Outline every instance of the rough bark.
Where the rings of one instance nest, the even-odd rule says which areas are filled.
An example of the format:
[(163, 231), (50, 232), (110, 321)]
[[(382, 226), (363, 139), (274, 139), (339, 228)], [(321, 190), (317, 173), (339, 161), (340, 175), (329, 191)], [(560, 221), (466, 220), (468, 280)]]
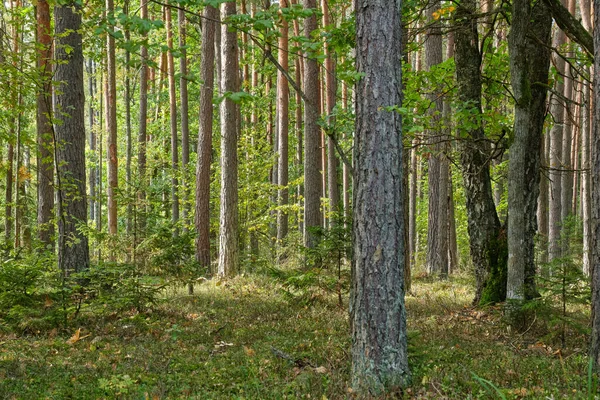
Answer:
[(204, 11), (205, 20), (202, 32), (202, 41), (200, 75), (203, 82), (200, 91), (200, 113), (196, 173), (196, 188), (195, 199), (196, 206), (195, 225), (197, 233), (196, 242), (196, 259), (202, 268), (210, 272), (210, 175), (213, 121), (213, 95), (215, 64), (215, 31), (217, 27), (215, 21), (218, 17), (218, 10), (211, 6), (207, 6)]
[[(114, 27), (110, 26), (107, 36), (107, 80), (108, 88), (107, 93), (106, 118), (108, 157), (108, 228), (111, 235), (117, 235), (117, 208), (118, 176), (117, 130), (116, 81), (115, 39), (113, 35)], [(106, 11), (109, 16), (114, 12), (114, 0), (106, 0)], [(110, 258), (114, 257), (113, 253)]]
[[(238, 272), (239, 259), (238, 238), (238, 157), (237, 153), (238, 121), (240, 117), (240, 108), (231, 98), (225, 98), (221, 103), (220, 109), (221, 131), (221, 184), (220, 231), (218, 273), (221, 276), (231, 276)], [(221, 88), (222, 93), (230, 92), (234, 93), (239, 91), (238, 66), (238, 48), (236, 31), (230, 30), (225, 23), (221, 31), (221, 55), (222, 59)], [(235, 2), (226, 2), (221, 5), (221, 21), (237, 14)]]
[[(325, 94), (324, 98), (325, 102), (324, 114), (326, 119), (326, 123), (331, 127), (335, 127), (335, 119), (332, 115), (336, 102), (336, 94), (337, 90), (336, 73), (334, 59), (335, 54), (331, 49), (329, 44), (325, 43), (325, 49), (324, 72), (325, 78), (324, 80), (325, 86), (324, 90)], [(327, 186), (330, 212), (336, 212), (340, 211), (340, 197), (338, 183), (338, 162), (333, 138), (329, 135), (326, 139), (327, 145)], [(321, 0), (321, 7), (323, 15), (322, 19), (324, 28), (328, 26), (332, 23), (329, 10), (330, 4), (325, 0)], [(331, 225), (335, 224), (335, 219), (330, 219)], [(333, 132), (329, 133), (337, 137), (336, 132), (331, 131)]]
[[(143, 235), (143, 231), (145, 230), (146, 220), (145, 206), (146, 200), (146, 164), (147, 158), (146, 154), (147, 142), (148, 97), (148, 91), (149, 69), (147, 64), (148, 54), (148, 50), (146, 46), (142, 45), (140, 50), (141, 54), (140, 81), (139, 114), (138, 141), (138, 158), (137, 163), (138, 185), (137, 200), (138, 198), (136, 221), (138, 222), (136, 230), (136, 235)], [(148, 4), (146, 0), (140, 0), (141, 19), (148, 19)], [(143, 38), (148, 36), (144, 33)]]
[[(570, 13), (561, 0), (543, 0), (550, 9), (553, 17), (557, 24), (566, 35), (572, 40), (580, 44), (590, 57), (593, 57), (594, 51), (594, 40), (589, 32), (574, 15)], [(585, 22), (589, 24), (589, 20)]]
[[(438, 274), (443, 277), (447, 276), (448, 268), (448, 205), (447, 200), (448, 178), (448, 161), (445, 154), (446, 144), (446, 136), (442, 125), (443, 101), (440, 88), (433, 88), (433, 92), (428, 95), (432, 105), (429, 110), (431, 118), (431, 126), (426, 132), (431, 150), (429, 156), (428, 177), (429, 189), (427, 243), (427, 257), (426, 264), (428, 274)], [(437, 64), (441, 64), (443, 60), (442, 34), (440, 22), (433, 19), (433, 13), (439, 10), (441, 3), (437, 0), (429, 5), (427, 12), (430, 21), (425, 43), (425, 64), (426, 70), (431, 71)]]
[[(289, 154), (288, 150), (289, 142), (288, 138), (289, 130), (289, 88), (287, 79), (280, 70), (278, 71), (277, 78), (277, 121), (276, 125), (277, 129), (278, 143), (278, 202), (279, 208), (277, 212), (277, 240), (282, 241), (287, 236), (288, 230), (288, 213), (286, 209), (289, 202), (288, 177), (289, 169)], [(282, 17), (280, 29), (278, 62), (286, 71), (289, 67), (288, 44), (288, 37), (289, 23)], [(283, 0), (280, 7), (287, 7), (287, 1)]]
[(54, 225), (52, 221), (54, 206), (54, 151), (53, 134), (51, 118), (52, 106), (52, 70), (50, 62), (52, 57), (52, 44), (49, 3), (45, 0), (39, 0), (36, 7), (37, 19), (37, 40), (38, 44), (37, 65), (40, 76), (40, 86), (38, 90), (36, 101), (37, 111), (37, 124), (38, 170), (37, 180), (38, 184), (38, 205), (37, 209), (38, 239), (46, 246), (53, 244)]
[(399, 0), (387, 0), (371, 1), (359, 0), (357, 4), (357, 35), (356, 60), (358, 72), (363, 74), (356, 87), (356, 131), (354, 164), (356, 173), (355, 180), (353, 224), (353, 278), (350, 309), (352, 332), (352, 386), (363, 397), (380, 395), (407, 385), (410, 380), (407, 355), (406, 314), (404, 302), (404, 237), (402, 167), (402, 143), (401, 116), (385, 107), (401, 105), (401, 4)]
[[(321, 165), (321, 133), (317, 122), (319, 117), (319, 69), (315, 55), (308, 51), (304, 55), (304, 92), (306, 96), (304, 104), (304, 223), (304, 243), (306, 247), (313, 248), (317, 245), (317, 237), (314, 233), (314, 229), (322, 226), (321, 203), (322, 186)], [(317, 22), (315, 14), (305, 18), (304, 29), (306, 38), (310, 41), (313, 33), (317, 28)], [(316, 9), (316, 0), (303, 0), (303, 8), (308, 9)]]
[(55, 125), (55, 131), (57, 144), (56, 153), (58, 165), (58, 195), (59, 205), (58, 226), (59, 238), (58, 253), (59, 265), (66, 274), (83, 270), (89, 268), (89, 252), (87, 236), (81, 231), (79, 224), (86, 224), (87, 216), (85, 155), (85, 135), (83, 65), (82, 38), (80, 33), (81, 19), (77, 3), (70, 3), (55, 7), (55, 56), (56, 62), (54, 80), (61, 83), (54, 92), (54, 115), (61, 121)]
[(508, 268), (507, 299), (518, 302), (535, 297), (537, 293), (535, 285), (535, 251), (534, 238), (537, 228), (537, 205), (539, 190), (540, 164), (546, 104), (546, 99), (550, 52), (547, 47), (539, 43), (550, 44), (551, 18), (549, 11), (543, 3), (538, 3), (532, 9), (529, 0), (514, 0), (513, 5), (513, 20), (509, 37), (510, 65), (511, 81), (515, 103), (514, 141), (510, 148), (510, 158), (508, 186)]
[[(600, 52), (595, 54), (593, 73), (593, 97), (594, 109), (592, 126), (593, 128), (591, 151), (592, 155), (591, 166), (591, 182), (592, 186), (591, 201), (591, 259), (592, 281), (592, 318), (591, 316), (592, 327), (590, 351), (590, 356), (594, 364), (596, 372), (600, 370)], [(594, 21), (600, 21), (600, 0), (594, 0), (593, 4), (594, 8)], [(594, 29), (594, 44), (596, 48), (600, 48), (600, 29)]]
[(506, 234), (501, 229), (500, 222), (495, 208), (489, 170), (490, 155), (489, 149), (479, 117), (481, 113), (481, 57), (475, 12), (476, 6), (474, 0), (464, 0), (458, 5), (455, 17), (456, 30), (455, 35), (456, 51), (455, 58), (459, 101), (471, 105), (473, 128), (457, 127), (457, 135), (463, 139), (459, 143), (465, 192), (471, 256), (475, 271), (476, 285), (475, 304), (482, 304), (503, 301), (506, 294), (506, 261), (507, 253)]

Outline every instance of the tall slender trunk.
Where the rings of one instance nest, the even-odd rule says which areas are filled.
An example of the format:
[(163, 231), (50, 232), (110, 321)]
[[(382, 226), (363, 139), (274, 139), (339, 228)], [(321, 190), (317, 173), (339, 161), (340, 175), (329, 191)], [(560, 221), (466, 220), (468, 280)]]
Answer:
[[(222, 102), (220, 108), (221, 132), (221, 196), (218, 276), (231, 276), (237, 273), (239, 268), (238, 219), (238, 163), (237, 146), (240, 111), (239, 105), (230, 98), (225, 98)], [(223, 25), (221, 30), (222, 78), (220, 87), (222, 93), (228, 92), (233, 93), (238, 92), (240, 87), (239, 80), (237, 33), (229, 29), (227, 25)], [(236, 3), (231, 1), (221, 4), (221, 21), (236, 15)]]
[(181, 7), (178, 11), (179, 41), (179, 47), (180, 55), (179, 59), (180, 67), (180, 102), (181, 128), (182, 174), (183, 196), (182, 218), (184, 231), (188, 229), (190, 209), (190, 190), (188, 169), (190, 150), (189, 123), (188, 85), (188, 69), (187, 64), (186, 35), (187, 37), (185, 12)]
[[(316, 55), (306, 50), (304, 62), (304, 90), (306, 97), (304, 104), (304, 172), (305, 176), (304, 183), (304, 242), (306, 247), (315, 248), (318, 239), (313, 229), (322, 226), (321, 205), (322, 182), (321, 177), (321, 133), (318, 125), (319, 111), (319, 70)], [(317, 29), (317, 22), (315, 14), (304, 19), (304, 33), (307, 40), (311, 41), (313, 32)], [(308, 9), (316, 9), (316, 0), (303, 0), (303, 8)]]
[(167, 45), (169, 49), (167, 55), (167, 67), (169, 98), (170, 122), (171, 144), (171, 215), (173, 227), (173, 235), (177, 237), (179, 230), (178, 226), (179, 218), (179, 197), (178, 193), (179, 187), (179, 159), (177, 121), (177, 107), (174, 60), (173, 50), (173, 34), (171, 8), (170, 6), (165, 6)]
[[(335, 118), (333, 115), (334, 108), (336, 104), (336, 98), (337, 88), (335, 62), (334, 58), (335, 54), (331, 49), (329, 44), (325, 43), (325, 59), (324, 64), (325, 86), (325, 108), (324, 113), (326, 116), (326, 122), (328, 126), (335, 127)], [(327, 136), (327, 162), (328, 194), (330, 211), (337, 213), (340, 211), (340, 196), (338, 184), (338, 160), (333, 139)], [(321, 0), (323, 16), (323, 26), (326, 27), (336, 22), (331, 19), (329, 10), (330, 4), (325, 0)], [(328, 133), (337, 137), (335, 130)], [(331, 219), (330, 223), (333, 225), (336, 219)]]
[(36, 101), (37, 112), (36, 117), (37, 125), (38, 171), (37, 175), (38, 191), (37, 221), (38, 225), (38, 238), (46, 247), (53, 244), (54, 228), (53, 218), (54, 202), (54, 150), (53, 131), (51, 119), (52, 105), (52, 81), (51, 74), (52, 42), (49, 5), (47, 0), (39, 0), (36, 7), (37, 19), (37, 40), (38, 44), (37, 65), (40, 75), (40, 86), (38, 90)]
[(211, 6), (206, 6), (204, 12), (205, 20), (202, 32), (202, 40), (200, 74), (203, 83), (200, 89), (200, 113), (196, 173), (196, 187), (195, 200), (196, 206), (195, 225), (197, 233), (196, 242), (196, 258), (201, 268), (210, 272), (211, 261), (210, 256), (210, 177), (213, 119), (213, 98), (215, 67), (215, 31), (217, 27), (215, 22), (218, 18), (218, 10)]
[[(277, 240), (282, 241), (287, 236), (288, 230), (288, 213), (286, 209), (289, 202), (288, 177), (289, 142), (288, 138), (289, 134), (289, 88), (287, 80), (280, 70), (278, 71), (277, 78), (277, 113), (278, 159), (278, 202), (279, 208), (277, 214)], [(289, 23), (282, 17), (280, 29), (278, 61), (282, 68), (287, 71), (289, 67), (288, 44), (288, 39)], [(286, 0), (282, 0), (281, 7), (286, 8), (288, 5)]]
[[(429, 96), (432, 105), (429, 111), (431, 118), (431, 125), (427, 133), (432, 151), (429, 155), (429, 203), (427, 239), (427, 273), (432, 274), (438, 274), (443, 277), (447, 276), (448, 270), (448, 205), (447, 200), (448, 178), (448, 161), (446, 157), (447, 137), (444, 131), (442, 118), (443, 110), (443, 102), (440, 88), (433, 88), (433, 92)], [(433, 13), (440, 8), (440, 2), (436, 0), (430, 4), (427, 13), (430, 22), (425, 43), (425, 61), (427, 70), (431, 70), (443, 61), (441, 24), (433, 19)]]
[[(592, 116), (590, 113), (590, 102), (592, 93), (590, 85), (586, 83), (583, 88), (582, 115), (581, 146), (581, 158), (582, 176), (581, 180), (582, 192), (581, 201), (583, 232), (583, 271), (586, 276), (591, 276), (591, 237), (591, 223), (590, 219), (591, 213), (591, 191), (590, 152), (591, 148), (590, 143), (590, 133), (593, 123), (590, 123)], [(591, 70), (587, 68), (588, 73)]]
[[(117, 128), (116, 101), (116, 72), (115, 49), (114, 27), (109, 26), (107, 37), (107, 80), (108, 88), (107, 92), (106, 117), (108, 157), (108, 228), (111, 235), (117, 235), (117, 207), (118, 175)], [(106, 0), (106, 9), (107, 15), (111, 16), (114, 12), (114, 0)], [(112, 260), (116, 257), (114, 250), (111, 255)]]
[[(125, 96), (124, 100), (125, 104), (125, 120), (126, 142), (126, 190), (127, 200), (126, 225), (127, 243), (130, 243), (129, 238), (131, 237), (133, 229), (133, 203), (130, 199), (132, 184), (132, 154), (133, 150), (132, 135), (131, 108), (131, 82), (130, 77), (131, 71), (130, 62), (131, 56), (130, 51), (126, 48), (125, 55)], [(125, 14), (129, 14), (130, 0), (125, 0), (124, 11)], [(125, 28), (125, 40), (130, 42), (130, 33), (129, 28)], [(131, 252), (127, 251), (127, 260), (129, 261), (131, 257)]]
[[(561, 172), (563, 168), (562, 161), (562, 150), (564, 123), (564, 106), (562, 100), (555, 95), (550, 98), (550, 111), (554, 120), (554, 124), (550, 132), (549, 163), (549, 177), (550, 181), (549, 198), (549, 226), (548, 249), (548, 257), (550, 262), (556, 258), (561, 256), (561, 241), (560, 237), (562, 220), (561, 215)], [(555, 32), (552, 47), (559, 48), (566, 42), (566, 36), (562, 30), (558, 29)], [(564, 75), (565, 71), (565, 60), (560, 56), (556, 56), (554, 62), (555, 67), (559, 75)], [(564, 82), (560, 79), (557, 80), (554, 88), (557, 93), (564, 93)]]
[[(139, 113), (138, 142), (138, 147), (137, 172), (138, 176), (137, 185), (138, 188), (137, 193), (136, 218), (137, 223), (136, 234), (143, 237), (146, 224), (146, 178), (147, 156), (147, 131), (148, 109), (148, 83), (149, 79), (148, 56), (148, 46), (142, 45), (140, 51), (141, 56), (140, 79)], [(148, 2), (145, 0), (140, 0), (141, 18), (148, 19)], [(134, 244), (134, 259), (135, 257), (135, 250), (138, 240)], [(143, 39), (147, 38), (147, 34), (143, 34)]]

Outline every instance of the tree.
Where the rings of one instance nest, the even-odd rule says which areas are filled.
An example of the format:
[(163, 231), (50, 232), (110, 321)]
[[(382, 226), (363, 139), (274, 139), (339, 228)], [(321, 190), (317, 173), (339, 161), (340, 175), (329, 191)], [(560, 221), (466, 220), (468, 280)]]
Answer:
[(503, 301), (506, 294), (506, 261), (507, 253), (506, 236), (501, 230), (500, 222), (495, 207), (490, 177), (489, 164), (490, 156), (480, 116), (482, 112), (481, 103), (481, 67), (482, 57), (479, 46), (479, 39), (476, 21), (476, 4), (474, 0), (463, 0), (458, 5), (455, 15), (455, 49), (456, 75), (459, 101), (466, 106), (467, 115), (472, 123), (457, 126), (458, 137), (465, 138), (459, 142), (460, 158), (465, 193), (471, 256), (475, 271), (476, 289), (474, 304)]
[[(289, 90), (287, 78), (278, 70), (277, 79), (277, 116), (278, 156), (278, 183), (279, 187), (278, 194), (278, 202), (279, 208), (277, 214), (277, 238), (279, 242), (287, 236), (288, 228), (288, 212), (284, 209), (288, 204), (289, 200), (288, 177), (289, 152), (288, 149), (289, 142), (288, 138), (289, 134)], [(288, 36), (289, 26), (288, 22), (285, 18), (281, 18), (278, 61), (282, 68), (287, 71), (289, 66), (288, 59)], [(288, 1), (284, 0), (281, 3), (281, 7), (286, 8)]]
[[(446, 147), (447, 139), (443, 132), (442, 122), (443, 106), (443, 99), (439, 88), (434, 88), (428, 96), (432, 104), (429, 110), (432, 127), (428, 129), (431, 151), (428, 162), (429, 172), (428, 176), (429, 190), (427, 242), (427, 273), (432, 274), (439, 274), (443, 277), (448, 275), (448, 206), (447, 197), (449, 170), (449, 164), (444, 151)], [(440, 21), (435, 21), (432, 14), (440, 9), (440, 1), (435, 0), (428, 8), (427, 13), (430, 22), (425, 43), (425, 59), (426, 69), (430, 72), (443, 61), (443, 54), (441, 26)]]
[(352, 384), (355, 390), (365, 396), (376, 395), (407, 385), (410, 379), (407, 356), (406, 314), (404, 302), (404, 244), (402, 150), (402, 135), (401, 116), (393, 110), (401, 104), (402, 93), (401, 64), (401, 2), (397, 0), (358, 1), (356, 9), (356, 61), (358, 73), (362, 75), (357, 84), (356, 92), (355, 181), (353, 223), (353, 277), (350, 301), (352, 336)]
[(89, 268), (89, 257), (88, 238), (79, 225), (85, 225), (87, 218), (85, 154), (84, 89), (83, 76), (83, 62), (82, 39), (80, 31), (81, 23), (80, 7), (76, 1), (55, 7), (55, 57), (56, 61), (54, 80), (59, 83), (53, 94), (56, 138), (58, 170), (57, 180), (58, 186), (58, 230), (59, 234), (58, 249), (59, 265), (66, 274), (83, 270)]
[(200, 75), (203, 82), (200, 91), (200, 113), (196, 171), (196, 189), (195, 196), (196, 204), (195, 225), (197, 233), (196, 242), (196, 259), (202, 268), (210, 272), (210, 175), (213, 120), (213, 100), (215, 64), (215, 39), (216, 21), (218, 17), (218, 10), (208, 4), (204, 10), (205, 20), (203, 24)]
[[(111, 235), (117, 235), (117, 201), (116, 197), (118, 189), (118, 174), (117, 131), (117, 122), (116, 73), (115, 44), (114, 27), (110, 26), (107, 33), (107, 45), (106, 49), (107, 55), (107, 83), (106, 126), (108, 134), (107, 138), (108, 156), (108, 228)], [(114, 0), (106, 0), (106, 9), (107, 15), (111, 16), (114, 12)], [(113, 253), (110, 257), (114, 257)]]
[[(146, 155), (147, 151), (147, 130), (148, 108), (148, 79), (149, 75), (148, 60), (148, 49), (146, 45), (142, 45), (140, 51), (141, 58), (140, 75), (139, 119), (138, 134), (138, 158), (137, 162), (138, 176), (138, 190), (137, 194), (138, 204), (138, 210), (136, 219), (138, 222), (138, 230), (143, 231), (145, 227), (146, 216), (144, 211), (144, 207), (146, 199), (146, 193), (145, 188), (147, 159)], [(142, 19), (148, 19), (148, 4), (146, 0), (141, 0), (140, 7), (141, 11), (140, 15)], [(143, 33), (142, 38), (147, 38), (147, 33)]]
[[(223, 24), (221, 32), (221, 55), (222, 59), (221, 92), (225, 95), (220, 106), (221, 136), (221, 191), (219, 256), (218, 269), (218, 276), (231, 276), (237, 273), (239, 264), (238, 231), (238, 164), (237, 145), (240, 110), (239, 106), (230, 95), (239, 92), (238, 65), (238, 48), (236, 31), (229, 28), (227, 24)], [(232, 1), (221, 4), (221, 20), (226, 20), (236, 14), (236, 4)]]
[(36, 8), (37, 18), (37, 40), (39, 44), (37, 64), (40, 80), (37, 97), (37, 133), (38, 155), (38, 207), (37, 211), (38, 237), (43, 244), (50, 245), (53, 241), (54, 225), (52, 220), (54, 205), (54, 191), (52, 186), (54, 179), (54, 163), (52, 125), (51, 119), (52, 103), (52, 85), (51, 72), (52, 42), (49, 3), (45, 0), (39, 0)]
[[(321, 206), (322, 180), (320, 169), (322, 161), (321, 152), (321, 135), (318, 123), (319, 113), (319, 69), (317, 61), (313, 52), (306, 49), (304, 63), (304, 91), (306, 96), (304, 104), (304, 242), (306, 247), (313, 248), (318, 242), (313, 228), (322, 226)], [(307, 40), (312, 40), (313, 33), (317, 28), (316, 14), (312, 14), (304, 19), (304, 29)], [(316, 6), (316, 0), (303, 0), (304, 9), (314, 10)]]
[(549, 11), (544, 3), (538, 3), (532, 8), (529, 0), (514, 0), (513, 5), (513, 17), (509, 39), (510, 65), (511, 81), (515, 103), (514, 140), (510, 149), (510, 157), (508, 187), (508, 251), (507, 300), (512, 300), (517, 308), (524, 299), (531, 299), (537, 295), (535, 284), (535, 246), (534, 239), (537, 228), (537, 204), (539, 191), (541, 154), (546, 105), (546, 89), (550, 60), (550, 52), (546, 46), (540, 46), (540, 43), (549, 45), (552, 19)]
[(178, 146), (177, 117), (177, 105), (175, 79), (175, 72), (173, 50), (173, 36), (171, 7), (166, 4), (165, 9), (166, 28), (168, 52), (167, 57), (168, 82), (170, 119), (171, 147), (171, 215), (173, 226), (173, 235), (178, 236), (178, 229), (177, 224), (179, 220), (179, 198), (178, 194), (179, 184), (178, 175), (179, 161)]
[[(598, 50), (594, 55), (593, 76), (593, 101), (594, 105), (593, 114), (593, 130), (591, 151), (592, 155), (591, 168), (591, 182), (592, 186), (591, 199), (591, 260), (592, 282), (592, 328), (590, 352), (590, 356), (592, 360), (596, 371), (600, 371), (600, 53)], [(594, 0), (593, 4), (594, 14), (594, 21), (600, 21), (600, 0)], [(594, 29), (594, 47), (600, 50), (600, 29)]]

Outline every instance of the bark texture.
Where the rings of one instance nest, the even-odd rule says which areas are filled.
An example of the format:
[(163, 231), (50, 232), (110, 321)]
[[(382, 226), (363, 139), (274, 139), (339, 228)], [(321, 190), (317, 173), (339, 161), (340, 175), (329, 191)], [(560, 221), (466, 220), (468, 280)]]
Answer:
[[(590, 352), (596, 371), (600, 369), (600, 52), (596, 52), (594, 60), (593, 77), (593, 97), (594, 109), (593, 122), (591, 174), (592, 187), (591, 204), (591, 223), (592, 227), (591, 236), (591, 258), (592, 280), (592, 328)], [(594, 21), (600, 21), (600, 0), (594, 0)], [(594, 29), (594, 46), (600, 49), (600, 29)]]
[[(320, 128), (317, 123), (319, 116), (319, 67), (314, 54), (306, 52), (304, 62), (304, 91), (306, 95), (304, 110), (304, 236), (305, 247), (314, 248), (317, 243), (317, 237), (312, 230), (322, 225), (321, 204), (322, 186), (321, 165), (322, 161), (321, 150), (321, 137)], [(304, 24), (305, 35), (308, 40), (312, 40), (312, 34), (317, 28), (316, 14), (305, 19)], [(316, 9), (316, 0), (303, 0), (304, 9)]]
[(61, 121), (55, 125), (57, 145), (59, 214), (58, 219), (59, 241), (59, 265), (65, 273), (80, 271), (89, 268), (89, 250), (87, 237), (78, 226), (87, 222), (85, 146), (84, 93), (82, 40), (80, 32), (81, 16), (76, 2), (55, 7), (55, 29), (56, 39), (55, 56), (56, 62), (54, 80), (61, 83), (54, 92), (54, 115)]
[(502, 231), (495, 207), (489, 169), (490, 161), (490, 150), (480, 123), (481, 105), (481, 57), (475, 12), (476, 4), (474, 0), (464, 0), (458, 5), (455, 17), (456, 30), (455, 34), (456, 52), (455, 56), (458, 90), (460, 102), (471, 105), (472, 128), (457, 127), (458, 136), (465, 139), (459, 141), (464, 186), (466, 197), (466, 203), (471, 256), (475, 271), (476, 285), (475, 304), (492, 303), (504, 300), (506, 293), (506, 260), (507, 254), (506, 233)]
[[(448, 161), (445, 154), (447, 136), (442, 125), (443, 105), (443, 98), (439, 88), (433, 88), (432, 93), (428, 95), (432, 105), (429, 110), (431, 117), (431, 126), (428, 130), (427, 134), (431, 150), (428, 161), (428, 174), (429, 192), (427, 242), (427, 258), (426, 262), (428, 274), (447, 276), (448, 272), (448, 204), (447, 200), (448, 178)], [(436, 0), (430, 4), (427, 13), (430, 21), (425, 43), (425, 67), (429, 72), (437, 65), (443, 62), (443, 52), (441, 26), (439, 21), (434, 20), (433, 13), (440, 9), (440, 2)]]
[[(115, 48), (115, 39), (112, 33), (114, 28), (109, 25), (109, 32), (107, 35), (107, 82), (108, 88), (107, 93), (106, 116), (106, 125), (108, 134), (107, 138), (108, 156), (108, 228), (111, 235), (117, 235), (117, 207), (118, 175), (117, 133), (116, 96), (116, 71)], [(109, 15), (114, 12), (114, 0), (106, 0), (106, 10)]]
[(356, 59), (358, 72), (363, 74), (356, 87), (356, 129), (354, 163), (355, 177), (353, 232), (353, 279), (350, 306), (352, 333), (352, 386), (362, 397), (377, 396), (408, 384), (410, 379), (407, 356), (406, 314), (404, 302), (404, 238), (401, 115), (386, 108), (401, 105), (401, 0), (359, 0), (357, 4), (357, 45)]
[[(221, 131), (221, 191), (219, 256), (218, 271), (219, 276), (231, 276), (237, 273), (239, 261), (238, 236), (238, 160), (237, 149), (238, 123), (240, 111), (239, 106), (230, 98), (225, 98), (221, 103), (220, 109)], [(221, 93), (234, 93), (239, 91), (238, 45), (236, 31), (229, 29), (227, 25), (223, 23), (221, 33), (221, 55), (222, 59), (221, 86)], [(221, 4), (221, 19), (224, 20), (236, 14), (236, 6), (234, 1)]]
[(49, 3), (45, 0), (39, 0), (36, 8), (37, 16), (37, 38), (38, 44), (37, 65), (40, 74), (41, 82), (37, 96), (37, 133), (38, 155), (38, 206), (37, 210), (38, 238), (45, 245), (51, 245), (53, 241), (54, 227), (52, 220), (54, 205), (54, 149), (51, 117), (52, 107), (52, 83), (51, 78), (52, 70), (51, 63), (52, 44)]
[(212, 105), (215, 67), (215, 45), (214, 47), (216, 25), (215, 21), (218, 17), (218, 10), (211, 6), (207, 6), (204, 11), (205, 20), (202, 32), (202, 41), (200, 73), (203, 84), (200, 90), (200, 114), (196, 171), (196, 191), (195, 195), (196, 203), (195, 225), (197, 234), (196, 241), (196, 259), (202, 268), (210, 272), (210, 175), (213, 121), (213, 103)]
[(510, 158), (508, 186), (508, 267), (507, 300), (521, 301), (535, 297), (537, 293), (535, 286), (535, 250), (534, 239), (537, 228), (537, 205), (539, 190), (543, 126), (545, 117), (546, 99), (550, 52), (546, 46), (540, 46), (540, 42), (549, 45), (552, 19), (549, 11), (544, 3), (538, 3), (532, 9), (529, 0), (514, 0), (513, 5), (513, 19), (509, 39), (511, 81), (515, 100), (514, 142), (510, 148)]

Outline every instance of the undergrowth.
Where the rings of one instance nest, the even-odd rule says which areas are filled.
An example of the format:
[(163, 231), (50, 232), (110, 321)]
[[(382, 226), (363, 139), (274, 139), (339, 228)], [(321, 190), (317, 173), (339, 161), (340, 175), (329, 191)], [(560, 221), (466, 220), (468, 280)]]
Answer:
[[(198, 399), (281, 399), (288, 398), (337, 399), (354, 398), (349, 386), (350, 344), (346, 295), (340, 309), (336, 291), (325, 291), (310, 303), (291, 301), (282, 294), (280, 281), (263, 275), (251, 275), (228, 280), (213, 280), (196, 285), (194, 296), (187, 295), (181, 285), (164, 287), (158, 294), (159, 300), (148, 307), (114, 307), (107, 301), (104, 314), (80, 312), (76, 319), (71, 314), (68, 329), (52, 328), (23, 332), (6, 330), (0, 337), (0, 398), (31, 399), (39, 398)], [(529, 329), (520, 333), (512, 332), (502, 320), (502, 307), (471, 308), (473, 282), (460, 276), (442, 282), (418, 278), (414, 280), (412, 294), (407, 297), (410, 366), (413, 374), (413, 386), (405, 391), (404, 398), (439, 399), (502, 399), (594, 398), (597, 386), (595, 376), (588, 375), (587, 336), (567, 325), (566, 344), (561, 347), (560, 337), (548, 334), (556, 326), (545, 323), (542, 314), (532, 319)], [(581, 307), (571, 313), (584, 324), (589, 315)]]

